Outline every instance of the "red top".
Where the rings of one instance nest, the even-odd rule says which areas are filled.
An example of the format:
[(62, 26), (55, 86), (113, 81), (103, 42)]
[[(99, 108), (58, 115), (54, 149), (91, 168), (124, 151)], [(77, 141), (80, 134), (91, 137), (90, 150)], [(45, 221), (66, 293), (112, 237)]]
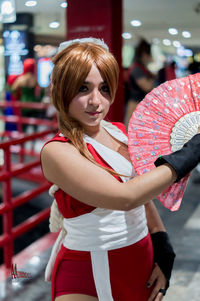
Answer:
[[(79, 216), (85, 214), (89, 213), (95, 209), (96, 207), (91, 206), (77, 200), (63, 191), (64, 190), (60, 189), (55, 192), (54, 196), (56, 200), (59, 210), (64, 217), (65, 218), (71, 218)], [(57, 257), (56, 262), (54, 267), (54, 271), (53, 275), (55, 275), (59, 262), (64, 259), (71, 260), (90, 260), (90, 252), (85, 251), (81, 251), (71, 250), (66, 248), (62, 245)], [(91, 144), (87, 143), (88, 149), (96, 161), (98, 163), (103, 166), (111, 168), (96, 151)], [(68, 138), (61, 136), (60, 137), (58, 132), (57, 135), (44, 144), (43, 148), (47, 143), (55, 141), (65, 142), (69, 142)], [(125, 126), (121, 123), (115, 122), (111, 123), (116, 126), (126, 135), (127, 135)], [(122, 178), (112, 175), (120, 181)]]
[[(143, 240), (136, 244), (127, 247), (109, 251), (108, 256), (109, 256), (110, 278), (112, 293), (115, 300), (131, 300), (133, 299), (143, 301), (148, 299), (152, 290), (146, 287), (146, 282), (152, 270), (153, 264), (153, 252), (152, 245), (150, 241), (150, 235), (147, 239)], [(88, 275), (82, 269), (84, 262), (84, 267), (87, 266), (89, 271), (92, 271), (90, 251), (80, 251), (68, 249), (62, 245), (57, 255), (52, 274), (52, 301), (55, 300), (55, 286), (61, 283), (65, 282), (64, 288), (71, 293), (77, 293), (76, 289), (78, 288), (78, 292), (83, 293), (80, 288), (84, 288), (84, 294), (88, 294), (88, 291), (96, 291)], [(68, 195), (60, 189), (54, 194), (59, 208), (64, 217), (73, 217), (88, 213), (96, 208), (88, 205), (87, 205), (75, 199)], [(95, 159), (101, 166), (110, 167), (101, 157), (90, 144), (87, 144), (88, 149)], [(57, 134), (54, 138), (48, 142), (55, 141), (68, 142), (69, 140)], [(120, 123), (112, 123), (116, 126), (126, 135), (126, 130), (124, 125)], [(67, 273), (60, 264), (63, 260), (67, 263), (67, 267), (70, 267)], [(135, 276), (134, 271), (138, 271), (137, 280), (132, 283)], [(62, 267), (59, 271), (60, 274), (57, 275), (58, 267)], [(121, 178), (115, 177), (120, 181), (121, 181)], [(123, 275), (123, 281), (120, 280)], [(82, 264), (78, 264), (80, 260)], [(87, 289), (89, 285), (90, 290)]]
[[(58, 207), (61, 213), (64, 217), (65, 218), (71, 218), (79, 216), (90, 212), (94, 210), (96, 207), (91, 206), (77, 200), (66, 193), (62, 190), (60, 189), (55, 192), (54, 196), (57, 202)], [(87, 145), (88, 149), (94, 158), (96, 162), (100, 164), (102, 166), (111, 168), (101, 157), (96, 151), (91, 144), (87, 143)], [(59, 136), (59, 132), (58, 134), (46, 143), (45, 145), (50, 142), (55, 141), (67, 142), (70, 140), (69, 139), (65, 137)], [(125, 126), (121, 123), (113, 122), (112, 124), (118, 127), (123, 133), (127, 135)], [(114, 176), (120, 181), (122, 180), (118, 177)]]

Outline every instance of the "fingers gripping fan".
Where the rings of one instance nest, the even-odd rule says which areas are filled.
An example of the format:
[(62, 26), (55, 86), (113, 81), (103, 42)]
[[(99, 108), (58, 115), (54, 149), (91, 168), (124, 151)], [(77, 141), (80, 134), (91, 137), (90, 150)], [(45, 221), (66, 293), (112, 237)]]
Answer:
[[(155, 168), (154, 163), (157, 158), (162, 155), (166, 155), (179, 149), (190, 139), (196, 134), (200, 125), (200, 73), (186, 77), (169, 81), (152, 90), (137, 107), (132, 116), (129, 123), (128, 133), (129, 141), (129, 150), (132, 163), (136, 171), (140, 175)], [(157, 197), (164, 206), (173, 211), (179, 208), (188, 179), (188, 175), (181, 180), (181, 181), (170, 186)]]

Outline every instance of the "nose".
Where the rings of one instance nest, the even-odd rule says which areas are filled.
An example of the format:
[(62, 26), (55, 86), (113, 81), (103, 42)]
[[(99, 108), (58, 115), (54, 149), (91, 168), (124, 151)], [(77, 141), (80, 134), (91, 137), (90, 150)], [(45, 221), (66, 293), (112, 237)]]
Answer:
[(96, 106), (100, 106), (99, 105), (101, 102), (101, 94), (98, 90), (94, 90), (90, 93), (89, 97), (89, 101), (88, 101), (90, 105)]

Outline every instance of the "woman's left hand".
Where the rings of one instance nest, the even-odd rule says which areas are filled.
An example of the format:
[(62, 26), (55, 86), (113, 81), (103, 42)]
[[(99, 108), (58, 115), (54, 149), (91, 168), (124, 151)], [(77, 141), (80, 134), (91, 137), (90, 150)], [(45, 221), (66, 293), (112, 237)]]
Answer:
[[(163, 293), (165, 292), (165, 288), (167, 284), (167, 281), (163, 273), (159, 267), (158, 264), (155, 263), (155, 265), (151, 275), (147, 282), (147, 287), (150, 288), (153, 286), (155, 286), (154, 287), (148, 301), (160, 301), (162, 300), (164, 296)], [(159, 290), (163, 290), (163, 292), (159, 292)]]

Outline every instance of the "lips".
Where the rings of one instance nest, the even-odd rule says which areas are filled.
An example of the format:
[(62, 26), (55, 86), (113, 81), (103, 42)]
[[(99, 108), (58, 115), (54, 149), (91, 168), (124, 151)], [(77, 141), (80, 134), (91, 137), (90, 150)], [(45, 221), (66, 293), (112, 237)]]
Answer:
[(96, 111), (94, 112), (85, 112), (88, 114), (92, 116), (94, 116), (100, 114), (101, 112)]

